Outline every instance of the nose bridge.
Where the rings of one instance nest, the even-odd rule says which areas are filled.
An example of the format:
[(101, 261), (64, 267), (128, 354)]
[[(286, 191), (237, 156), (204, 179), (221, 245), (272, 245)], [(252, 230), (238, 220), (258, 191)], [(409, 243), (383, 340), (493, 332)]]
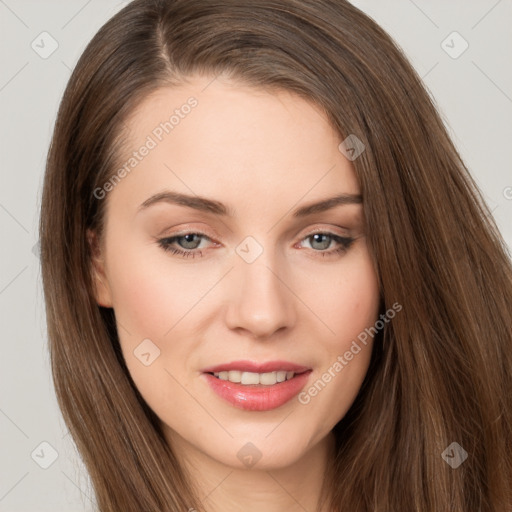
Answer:
[[(231, 278), (231, 284), (230, 297), (227, 316), (227, 325), (233, 329), (242, 329), (250, 332), (257, 337), (268, 337), (278, 330), (292, 325), (295, 321), (295, 308), (292, 295), (283, 283), (285, 276), (280, 276), (284, 272), (283, 265), (279, 266), (274, 252), (270, 250), (264, 250), (253, 260), (245, 259), (243, 254), (238, 256)], [(255, 249), (249, 240), (248, 245), (240, 244), (237, 253), (242, 248), (251, 251)]]

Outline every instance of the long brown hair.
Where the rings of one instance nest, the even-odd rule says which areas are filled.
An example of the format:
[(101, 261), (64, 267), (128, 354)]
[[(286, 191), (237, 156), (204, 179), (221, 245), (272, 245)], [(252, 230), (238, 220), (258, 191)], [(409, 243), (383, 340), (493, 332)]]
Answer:
[[(68, 426), (89, 471), (101, 512), (202, 510), (190, 478), (162, 436), (157, 419), (139, 395), (126, 368), (119, 347), (113, 311), (95, 303), (87, 229), (101, 234), (106, 200), (98, 200), (93, 193), (116, 172), (125, 121), (142, 99), (159, 87), (181, 83), (193, 74), (226, 75), (242, 83), (273, 90), (286, 89), (320, 106), (342, 139), (353, 133), (365, 144), (365, 150), (353, 163), (363, 194), (368, 244), (379, 276), (383, 307), (399, 302), (404, 310), (387, 324), (374, 349), (371, 366), (355, 403), (336, 427), (336, 450), (326, 484), (332, 509), (353, 511), (443, 511), (484, 512), (512, 510), (512, 291), (512, 269), (506, 247), (473, 181), (462, 162), (418, 76), (387, 34), (359, 10), (343, 0), (135, 0), (106, 23), (91, 41), (74, 70), (62, 100), (47, 162), (40, 225), (41, 259), (53, 375), (58, 399)], [(455, 441), (469, 454), (467, 460), (455, 470), (443, 460), (442, 452)]]

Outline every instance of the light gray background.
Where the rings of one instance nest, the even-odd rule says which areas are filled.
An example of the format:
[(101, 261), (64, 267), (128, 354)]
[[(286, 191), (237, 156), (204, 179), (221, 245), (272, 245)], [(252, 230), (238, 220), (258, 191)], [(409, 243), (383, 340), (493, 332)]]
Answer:
[[(71, 70), (86, 44), (103, 23), (127, 2), (91, 0), (0, 0), (0, 42), (1, 168), (0, 207), (1, 246), (0, 285), (0, 309), (2, 317), (2, 356), (0, 360), (0, 436), (1, 440), (0, 511), (33, 512), (41, 511), (68, 512), (93, 510), (94, 498), (84, 470), (66, 432), (55, 401), (49, 370), (39, 264), (36, 250), (38, 213), (45, 158), (58, 105)], [(512, 0), (353, 0), (355, 4), (370, 15), (393, 36), (410, 58), (434, 97), (458, 148), (484, 193), (507, 243), (512, 247), (512, 174), (510, 169), (512, 140), (512, 74), (510, 65)], [(58, 49), (45, 60), (30, 47), (33, 41), (48, 50), (51, 42), (40, 35), (45, 30), (58, 42)], [(446, 38), (456, 30), (470, 46), (457, 58), (452, 58), (444, 49), (457, 54), (465, 44), (457, 35)], [(48, 442), (58, 453), (57, 459), (46, 470), (39, 466), (52, 462), (52, 451), (41, 442)]]

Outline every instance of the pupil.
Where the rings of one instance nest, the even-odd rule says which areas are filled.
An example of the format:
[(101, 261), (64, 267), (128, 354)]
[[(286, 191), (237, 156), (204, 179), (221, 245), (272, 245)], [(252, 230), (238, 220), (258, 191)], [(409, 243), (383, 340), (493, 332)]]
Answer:
[(331, 240), (329, 235), (323, 234), (316, 234), (312, 236), (313, 240), (311, 244), (312, 247), (316, 249), (326, 249), (329, 247)]
[(194, 249), (198, 247), (200, 243), (200, 237), (196, 234), (188, 234), (179, 238), (178, 242), (183, 248), (190, 249)]

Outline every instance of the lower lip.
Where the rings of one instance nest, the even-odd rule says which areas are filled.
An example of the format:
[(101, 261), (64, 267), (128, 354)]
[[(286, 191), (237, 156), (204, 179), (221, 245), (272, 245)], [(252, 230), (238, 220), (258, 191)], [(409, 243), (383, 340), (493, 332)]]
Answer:
[(272, 385), (244, 385), (220, 379), (210, 374), (204, 373), (205, 378), (212, 389), (217, 394), (232, 405), (239, 408), (250, 411), (267, 411), (280, 407), (289, 401), (297, 395), (305, 385), (311, 370), (305, 372), (297, 375), (291, 379)]

